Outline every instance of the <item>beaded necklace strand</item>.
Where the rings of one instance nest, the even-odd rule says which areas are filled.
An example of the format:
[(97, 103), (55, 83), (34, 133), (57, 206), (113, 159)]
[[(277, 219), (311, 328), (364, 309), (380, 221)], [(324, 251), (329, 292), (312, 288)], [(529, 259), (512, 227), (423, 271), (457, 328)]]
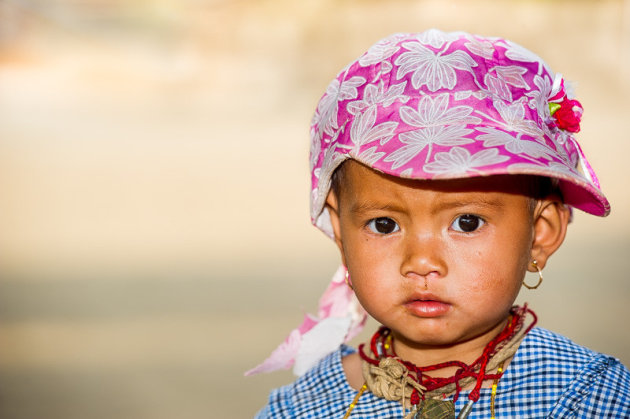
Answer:
[[(408, 417), (420, 418), (420, 407), (424, 401), (439, 397), (444, 398), (449, 394), (454, 393), (452, 404), (457, 400), (463, 387), (470, 383), (477, 382), (468, 396), (469, 400), (458, 416), (458, 419), (466, 418), (472, 409), (472, 405), (479, 399), (482, 385), (485, 380), (493, 380), (491, 399), (491, 417), (494, 418), (494, 404), (498, 382), (504, 372), (504, 362), (514, 354), (524, 336), (533, 328), (537, 321), (536, 314), (525, 306), (513, 307), (506, 326), (486, 345), (480, 357), (470, 364), (459, 361), (449, 361), (427, 366), (419, 367), (412, 363), (399, 358), (394, 349), (394, 340), (390, 329), (381, 326), (370, 341), (371, 356), (365, 353), (363, 344), (359, 345), (359, 354), (364, 362), (364, 375), (366, 381), (350, 405), (344, 417), (348, 418), (363, 393), (367, 390), (372, 391), (377, 396), (392, 400), (400, 400), (403, 405), (403, 417), (406, 410), (406, 395), (410, 389), (409, 400), (413, 411)], [(398, 380), (395, 399), (381, 393), (383, 385), (371, 382), (368, 371), (374, 371), (379, 375), (385, 375), (381, 369), (385, 364), (403, 367), (404, 371), (397, 373)], [(425, 373), (447, 367), (457, 367), (457, 371), (450, 377), (431, 377)], [(524, 322), (528, 312), (534, 318), (526, 327)], [(497, 373), (487, 373), (494, 369)]]

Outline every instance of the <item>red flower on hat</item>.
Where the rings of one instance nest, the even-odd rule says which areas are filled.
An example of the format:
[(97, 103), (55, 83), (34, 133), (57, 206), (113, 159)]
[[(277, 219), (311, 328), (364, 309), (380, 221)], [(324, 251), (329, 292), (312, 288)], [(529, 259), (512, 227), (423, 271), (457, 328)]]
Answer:
[(552, 114), (553, 118), (556, 120), (556, 124), (558, 128), (574, 133), (580, 132), (580, 123), (583, 111), (582, 105), (576, 100), (570, 100), (565, 97), (563, 101), (558, 104), (559, 105)]
[(579, 101), (567, 98), (567, 90), (565, 86), (565, 82), (561, 74), (556, 74), (552, 88), (551, 96), (549, 100), (549, 110), (551, 115), (555, 121), (554, 125), (560, 129), (575, 133), (580, 132), (580, 123), (583, 112), (583, 108)]

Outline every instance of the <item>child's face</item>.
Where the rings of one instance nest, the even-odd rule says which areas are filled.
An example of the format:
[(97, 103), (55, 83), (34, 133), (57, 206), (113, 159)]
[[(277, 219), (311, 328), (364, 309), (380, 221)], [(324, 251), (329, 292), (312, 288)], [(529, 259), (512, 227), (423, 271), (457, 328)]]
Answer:
[(376, 320), (392, 329), (396, 338), (414, 345), (430, 347), (448, 345), (473, 339), (491, 333), (502, 326), (516, 298), (526, 271), (533, 258), (532, 251), (535, 240), (534, 217), (530, 198), (520, 194), (512, 176), (434, 181), (405, 180), (382, 174), (350, 160), (346, 164), (338, 200), (332, 193), (329, 199), (332, 224), (356, 294), (363, 306)]

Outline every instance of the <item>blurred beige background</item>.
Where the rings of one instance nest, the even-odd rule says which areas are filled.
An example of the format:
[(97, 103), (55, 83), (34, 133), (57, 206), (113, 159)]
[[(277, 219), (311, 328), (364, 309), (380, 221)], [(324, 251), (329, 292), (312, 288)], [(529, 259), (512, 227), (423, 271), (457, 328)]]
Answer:
[(0, 0), (0, 415), (3, 419), (168, 418), (249, 418), (263, 405), (270, 388), (291, 381), (290, 372), (243, 379), (242, 372), (262, 360), (314, 306), (339, 261), (333, 244), (308, 223), (308, 125), (314, 105), (335, 73), (383, 36), (400, 31), (420, 31), (433, 27), (507, 37), (539, 53), (555, 70), (578, 82), (577, 93), (586, 110), (580, 139), (613, 205), (612, 215), (604, 220), (577, 213), (566, 243), (548, 267), (541, 289), (521, 293), (540, 316), (540, 324), (630, 363), (630, 286), (626, 275), (630, 268), (630, 197), (628, 189), (630, 66), (630, 0), (577, 1), (365, 0)]

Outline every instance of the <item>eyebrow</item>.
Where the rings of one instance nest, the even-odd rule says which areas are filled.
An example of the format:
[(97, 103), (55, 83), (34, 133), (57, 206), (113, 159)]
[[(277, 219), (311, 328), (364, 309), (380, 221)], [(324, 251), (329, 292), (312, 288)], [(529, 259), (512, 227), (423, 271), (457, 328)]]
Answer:
[[(480, 206), (490, 208), (502, 209), (505, 205), (501, 200), (489, 198), (485, 193), (481, 192), (472, 197), (464, 199), (450, 198), (442, 200), (436, 203), (436, 205), (432, 212), (434, 214), (446, 210), (455, 209), (459, 207), (474, 206)], [(373, 211), (381, 211), (402, 213), (406, 211), (402, 207), (395, 204), (382, 204), (377, 202), (367, 201), (355, 203), (350, 208), (350, 212), (354, 214), (360, 214)]]
[(376, 202), (360, 202), (355, 204), (350, 207), (350, 212), (356, 214), (373, 211), (403, 212), (402, 208), (394, 204), (380, 204)]
[(484, 193), (479, 193), (472, 198), (468, 198), (464, 200), (460, 199), (450, 199), (442, 201), (437, 204), (437, 211), (444, 210), (473, 205), (486, 207), (501, 208), (505, 207), (505, 203), (498, 199), (492, 199), (488, 197)]

